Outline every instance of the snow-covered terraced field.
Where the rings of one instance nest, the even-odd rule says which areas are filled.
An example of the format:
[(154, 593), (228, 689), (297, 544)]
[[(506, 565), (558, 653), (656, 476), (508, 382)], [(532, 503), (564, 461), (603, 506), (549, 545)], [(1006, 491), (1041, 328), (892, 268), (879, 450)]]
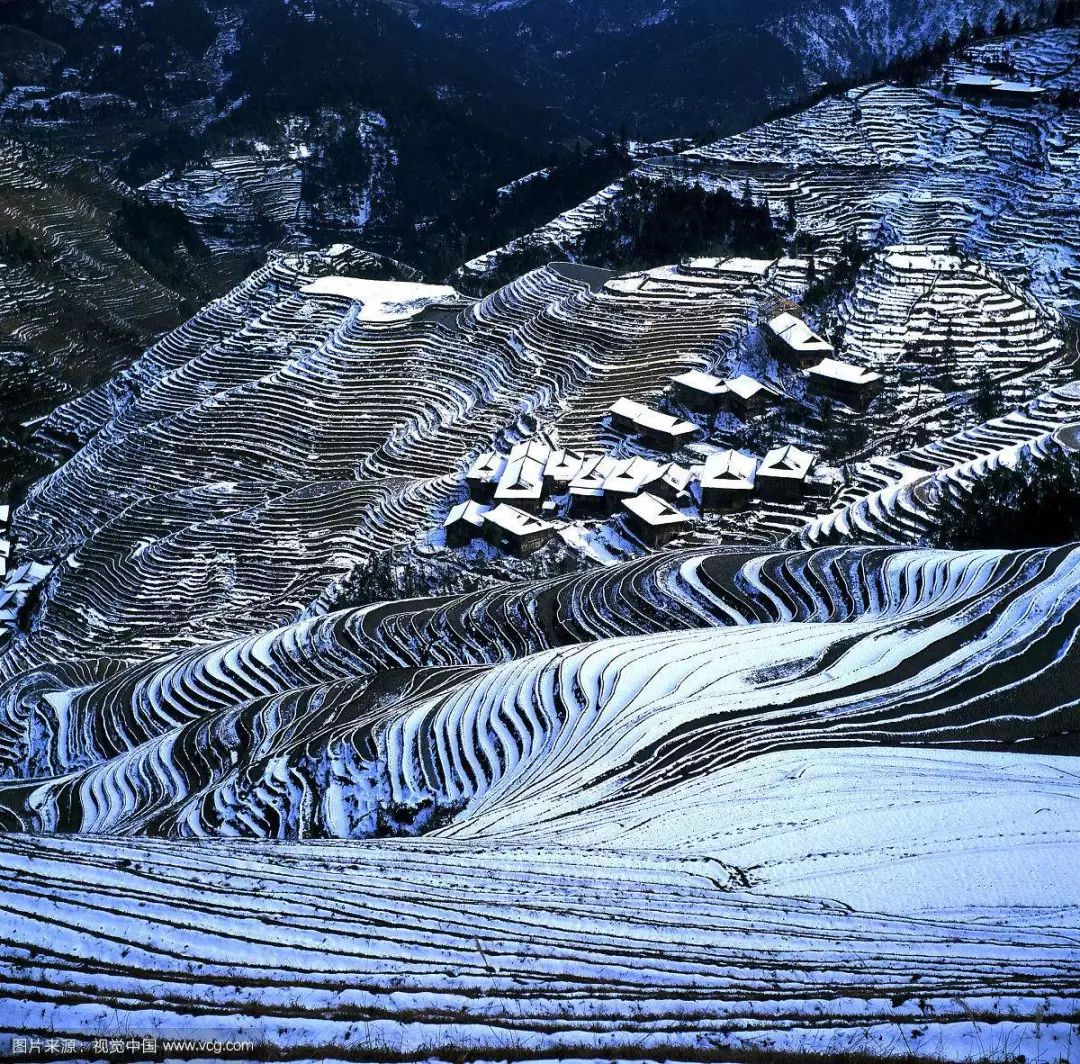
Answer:
[(442, 291), (439, 305), (383, 319), (332, 285), (304, 290), (319, 276), (367, 268), (370, 258), (339, 247), (329, 254), (281, 256), (148, 350), (128, 372), (55, 413), (40, 431), (56, 437), (91, 439), (62, 469), (35, 485), (15, 519), (19, 546), (29, 556), (62, 559), (37, 613), (31, 638), (8, 653), (18, 672), (27, 653), (43, 658), (140, 656), (166, 641), (176, 646), (286, 622), (365, 556), (411, 540), (437, 525), (460, 489), (460, 474), (478, 452), (542, 431), (556, 433), (563, 446), (637, 449), (606, 422), (606, 410), (620, 395), (656, 402), (673, 374), (706, 364), (745, 330), (765, 291), (753, 276), (705, 276), (689, 267), (664, 269), (610, 283), (547, 266), (476, 302)]
[(996, 378), (1023, 378), (1019, 384), (1031, 394), (1032, 371), (1060, 355), (1059, 320), (1023, 289), (1013, 285), (974, 260), (942, 253), (927, 253), (926, 249), (894, 246), (875, 254), (839, 313), (845, 359), (894, 376), (918, 361), (921, 351), (945, 371), (943, 351), (952, 346), (950, 371), (956, 385), (969, 385), (979, 366)]
[(1076, 428), (1080, 420), (1080, 385), (1074, 382), (1057, 387), (1007, 415), (921, 447), (892, 456), (872, 458), (856, 468), (854, 482), (841, 493), (833, 511), (816, 518), (790, 536), (790, 541), (807, 547), (847, 542), (872, 543), (918, 543), (928, 537), (946, 501), (970, 489), (973, 482), (1001, 464), (1014, 468), (1024, 457), (1038, 459), (1057, 445), (1076, 450)]
[[(345, 246), (282, 254), (149, 348), (126, 372), (55, 411), (37, 431), (72, 457), (32, 487), (13, 515), (13, 566), (34, 560), (44, 582), (21, 591), (0, 662), (0, 1037), (143, 1035), (224, 1041), (255, 1039), (260, 1060), (723, 1059), (748, 1047), (1035, 1061), (1080, 1061), (1080, 546), (951, 552), (922, 548), (944, 503), (994, 467), (1078, 445), (1080, 383), (1063, 383), (1067, 336), (1059, 313), (1077, 300), (1076, 113), (1052, 103), (1021, 111), (966, 102), (931, 84), (869, 87), (682, 157), (679, 177), (752, 192), (821, 243), (775, 260), (699, 258), (619, 276), (562, 262), (540, 267), (480, 298), (421, 282), (407, 267)], [(826, 451), (841, 425), (755, 328), (832, 269), (852, 229), (875, 243), (843, 292), (809, 299), (801, 312), (854, 362), (881, 372), (887, 390), (866, 413), (867, 458), (821, 459), (804, 491), (726, 515), (707, 514), (664, 552), (622, 539), (620, 520), (570, 516), (542, 551), (515, 560), (476, 540), (451, 548), (441, 526), (478, 455), (520, 443), (700, 464), (719, 450), (769, 432)], [(613, 425), (608, 410), (621, 397), (671, 412), (670, 381), (689, 369), (755, 374), (777, 392), (777, 409), (757, 419), (695, 413), (698, 440), (666, 456)], [(296, 168), (243, 155), (149, 188), (208, 224), (227, 200), (238, 226), (289, 225), (301, 210)], [(1077, 88), (1075, 29), (1020, 37), (1010, 59), (987, 43), (953, 64), (952, 78), (1008, 61), (1054, 88)], [(580, 228), (595, 225), (615, 187), (525, 241), (572, 257)], [(1017, 410), (957, 433), (984, 368)], [(928, 351), (953, 382), (902, 380)], [(465, 269), (474, 276), (501, 266), (497, 252)]]
[[(634, 173), (720, 187), (740, 197), (747, 185), (757, 202), (767, 202), (779, 223), (785, 221), (792, 203), (799, 233), (817, 240), (824, 261), (837, 253), (844, 238), (854, 231), (865, 242), (931, 245), (944, 250), (951, 242), (1020, 285), (1031, 284), (1036, 295), (1050, 306), (1066, 309), (1080, 302), (1080, 242), (1076, 198), (1080, 120), (1074, 107), (1056, 102), (1056, 91), (1076, 88), (1077, 28), (1049, 29), (1008, 40), (1009, 59), (1022, 79), (1036, 78), (1052, 92), (1049, 102), (1026, 110), (961, 99), (947, 89), (960, 77), (971, 73), (1000, 75), (1000, 41), (975, 46), (919, 87), (881, 84), (855, 89), (800, 112), (678, 156), (654, 159)], [(524, 249), (557, 248), (560, 257), (574, 258), (582, 233), (603, 224), (605, 205), (622, 191), (618, 182), (543, 227), (466, 265), (465, 275), (482, 279)]]
[[(0, 840), (5, 1032), (202, 1031), (205, 1037), (252, 1037), (304, 1055), (459, 1051), (515, 1046), (522, 1056), (611, 1054), (643, 1040), (661, 1050), (751, 1044), (922, 1050), (965, 1059), (1001, 1043), (1072, 1059), (1080, 1000), (1079, 777), (1065, 751), (1075, 706), (1080, 550), (945, 553), (843, 548), (767, 556), (687, 552), (606, 571), (446, 601), (389, 604), (322, 617), (254, 639), (165, 659), (83, 691), (70, 664), (66, 695), (55, 676), (8, 688), (6, 732), (33, 732), (58, 763), (23, 768), (0, 792), (7, 827), (59, 832)], [(43, 696), (53, 712), (13, 719)]]

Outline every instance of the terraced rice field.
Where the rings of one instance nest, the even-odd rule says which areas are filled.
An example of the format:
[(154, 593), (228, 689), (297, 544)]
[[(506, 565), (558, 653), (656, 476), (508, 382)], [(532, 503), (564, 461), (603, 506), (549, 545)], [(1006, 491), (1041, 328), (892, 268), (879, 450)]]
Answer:
[[(778, 222), (786, 221), (792, 200), (799, 234), (814, 240), (824, 263), (837, 253), (844, 238), (853, 231), (865, 242), (930, 246), (943, 251), (952, 243), (1057, 309), (1080, 303), (1080, 233), (1073, 207), (1080, 122), (1075, 108), (1051, 102), (1025, 110), (959, 99), (948, 87), (967, 74), (998, 74), (1002, 43), (976, 45), (917, 87), (881, 84), (855, 89), (798, 113), (680, 155), (648, 162), (634, 173), (724, 188), (740, 197), (747, 186), (756, 201), (767, 203)], [(544, 248), (552, 258), (574, 258), (582, 233), (603, 223), (604, 206), (622, 192), (618, 182), (543, 227), (468, 263), (463, 275), (480, 280), (521, 250)], [(1010, 60), (1022, 78), (1035, 77), (1052, 92), (1078, 87), (1076, 28), (1045, 30), (1009, 40)]]
[[(810, 283), (808, 258), (685, 260), (620, 276), (567, 263), (543, 266), (482, 297), (383, 277), (400, 266), (347, 247), (274, 255), (261, 270), (156, 342), (124, 373), (55, 410), (38, 428), (39, 441), (75, 450), (13, 513), (14, 565), (37, 561), (0, 656), (0, 1037), (76, 1038), (86, 1059), (101, 1055), (88, 1040), (113, 1034), (210, 1041), (174, 1055), (218, 1060), (215, 1040), (252, 1040), (260, 1060), (725, 1059), (748, 1048), (1051, 1062), (1080, 1060), (1080, 772), (1076, 768), (1080, 547), (950, 552), (922, 548), (944, 503), (994, 467), (1077, 445), (1080, 387), (1070, 376), (1060, 312), (1072, 297), (1075, 216), (1060, 213), (1072, 172), (1070, 112), (1050, 105), (1019, 114), (960, 102), (939, 87), (872, 86), (701, 151), (681, 165), (693, 180), (752, 184), (778, 205), (795, 195), (799, 226), (820, 234), (824, 269), (849, 229), (889, 227), (832, 313), (839, 352), (890, 381), (869, 417), (872, 447), (846, 464), (844, 487), (706, 521), (667, 550), (644, 553), (606, 528), (606, 557), (581, 548), (588, 524), (565, 529), (547, 560), (511, 563), (482, 544), (450, 550), (440, 529), (475, 458), (525, 440), (625, 457), (649, 450), (606, 417), (617, 398), (670, 409), (669, 381), (684, 371), (759, 372), (786, 404), (783, 431), (829, 441), (798, 373), (775, 365), (754, 327)], [(296, 206), (294, 176), (239, 157), (153, 190), (160, 197), (228, 194), (285, 225)], [(1022, 38), (1016, 62), (1057, 86), (1073, 85), (1074, 30)], [(922, 406), (901, 379), (919, 351), (949, 348), (956, 385)], [(985, 368), (1015, 411), (954, 433), (964, 396)], [(698, 420), (701, 439), (676, 456), (688, 467), (728, 444), (731, 414)], [(876, 444), (913, 424), (935, 427), (932, 442), (890, 451)], [(569, 251), (590, 209), (540, 238)], [(953, 76), (994, 60), (990, 44), (973, 50)], [(413, 593), (378, 602), (382, 581)]]
[(22, 779), (0, 789), (8, 829), (47, 829), (52, 836), (6, 835), (1, 844), (7, 1030), (85, 1032), (113, 1014), (121, 1028), (253, 1036), (291, 1054), (333, 1044), (357, 1060), (372, 1051), (518, 1046), (523, 1053), (613, 1053), (641, 1039), (666, 1051), (712, 1044), (791, 1044), (892, 1049), (913, 1037), (926, 1049), (962, 1057), (1003, 1031), (1029, 1051), (1037, 1038), (1067, 1059), (1075, 1034), (1078, 911), (1071, 883), (1080, 840), (1072, 759), (1053, 752), (1073, 708), (1074, 660), (1066, 656), (1080, 616), (1077, 550), (969, 554), (839, 549), (768, 556), (691, 552), (583, 576), (440, 603), (404, 603), (349, 612), (118, 673), (95, 688), (61, 690), (56, 674), (8, 687), (6, 758)]
[(872, 543), (917, 543), (928, 538), (944, 505), (967, 490), (979, 477), (1003, 464), (1013, 469), (1022, 458), (1041, 459), (1054, 445), (1075, 451), (1075, 429), (1080, 419), (1080, 385), (1074, 382), (1058, 387), (1009, 414), (922, 447), (886, 457), (873, 458), (858, 466), (852, 483), (839, 494), (833, 510), (818, 517), (792, 534), (791, 541), (806, 546), (849, 542)]

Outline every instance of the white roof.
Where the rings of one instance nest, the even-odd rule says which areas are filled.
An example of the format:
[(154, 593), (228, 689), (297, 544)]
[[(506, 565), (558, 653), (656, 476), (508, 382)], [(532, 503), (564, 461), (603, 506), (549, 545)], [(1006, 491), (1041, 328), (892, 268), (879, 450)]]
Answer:
[(954, 84), (957, 87), (988, 88), (1000, 85), (1001, 83), (1000, 79), (991, 76), (983, 75), (967, 75), (956, 80)]
[(727, 450), (710, 456), (705, 461), (700, 478), (702, 488), (712, 488), (721, 487), (736, 490), (753, 490), (760, 459), (734, 450)]
[(483, 523), (485, 515), (492, 507), (479, 504), (473, 500), (467, 500), (454, 506), (443, 524), (443, 528), (448, 528), (460, 521), (464, 521), (476, 527), (480, 527)]
[(1047, 91), (1045, 87), (1027, 84), (1022, 82), (1000, 81), (993, 85), (994, 92), (997, 91), (1020, 94), (1043, 95)]
[(555, 528), (552, 524), (507, 504), (500, 504), (485, 513), (484, 522), (492, 524), (516, 535), (524, 535)]
[(619, 461), (615, 469), (610, 472), (603, 483), (604, 490), (625, 491), (638, 491), (645, 482), (656, 475), (662, 467), (657, 463), (638, 456)]
[(415, 316), (430, 306), (457, 302), (462, 298), (455, 288), (406, 282), (375, 280), (338, 276), (319, 277), (301, 288), (302, 294), (334, 296), (354, 301), (362, 305), (358, 316), (361, 321), (399, 321)]
[(808, 375), (819, 376), (850, 383), (861, 384), (873, 383), (882, 379), (881, 375), (861, 367), (831, 358), (824, 358), (822, 362), (806, 371)]
[(579, 491), (600, 490), (605, 480), (618, 466), (617, 461), (608, 455), (592, 455), (587, 457), (578, 473), (569, 485), (571, 492)]
[(832, 345), (818, 335), (801, 319), (790, 313), (785, 312), (772, 319), (768, 323), (768, 328), (779, 338), (793, 349), (806, 350), (832, 350)]
[(690, 523), (688, 518), (678, 510), (665, 501), (649, 493), (643, 493), (632, 498), (623, 500), (622, 505), (641, 520), (652, 526), (666, 526)]
[(719, 378), (711, 374), (698, 370), (691, 370), (673, 378), (673, 383), (707, 394), (722, 394), (725, 390), (725, 385)]
[(10, 507), (6, 504), (0, 504), (0, 523), (7, 523), (10, 516)]
[(661, 481), (681, 491), (686, 489), (694, 478), (691, 471), (675, 462), (671, 462), (657, 470), (654, 474), (646, 479), (645, 483), (649, 484)]
[(542, 463), (546, 462), (552, 452), (552, 448), (539, 440), (520, 441), (512, 447), (509, 456), (511, 461), (526, 457), (531, 458)]
[(582, 468), (588, 456), (582, 451), (557, 449), (552, 451), (545, 462), (544, 475), (547, 478), (555, 477), (568, 480), (578, 475)]
[(758, 476), (767, 476), (799, 479), (803, 479), (809, 472), (814, 460), (813, 456), (792, 445), (772, 449), (765, 457), (758, 468)]
[(492, 480), (496, 479), (501, 473), (506, 464), (506, 458), (494, 451), (487, 451), (478, 456), (469, 468), (466, 474), (467, 479)]
[(641, 404), (627, 398), (621, 397), (614, 402), (609, 409), (610, 414), (618, 415), (634, 420), (647, 408)]
[(696, 426), (689, 422), (680, 420), (652, 409), (643, 407), (641, 412), (635, 419), (635, 425), (642, 429), (646, 429), (667, 434), (674, 436), (688, 434), (696, 431)]
[(500, 477), (495, 493), (495, 499), (530, 498), (537, 498), (542, 494), (544, 468), (542, 463), (531, 457), (521, 457), (509, 462)]
[(736, 378), (727, 381), (726, 386), (728, 390), (743, 399), (749, 399), (763, 390), (771, 393), (774, 391), (761, 382), (747, 375), (741, 375)]

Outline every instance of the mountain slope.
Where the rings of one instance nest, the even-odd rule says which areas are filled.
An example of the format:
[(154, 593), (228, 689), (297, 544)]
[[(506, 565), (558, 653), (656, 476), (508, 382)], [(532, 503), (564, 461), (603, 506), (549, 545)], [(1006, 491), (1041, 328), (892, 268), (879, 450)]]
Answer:
[(946, 32), (955, 41), (966, 25), (992, 28), (1000, 11), (1025, 21), (1040, 17), (1040, 4), (1023, 0), (1000, 5), (996, 0), (965, 0), (964, 4), (925, 0), (912, 3), (878, 0), (796, 2), (777, 0), (749, 5), (720, 0), (636, 0), (632, 2), (548, 0), (462, 4), (452, 0), (406, 0), (401, 5), (432, 29), (472, 43), (496, 64), (521, 71), (526, 85), (548, 98), (563, 101), (600, 128), (615, 129), (622, 125), (643, 139), (737, 131), (763, 119), (774, 108), (805, 97), (823, 81), (860, 80), (904, 57), (936, 44)]

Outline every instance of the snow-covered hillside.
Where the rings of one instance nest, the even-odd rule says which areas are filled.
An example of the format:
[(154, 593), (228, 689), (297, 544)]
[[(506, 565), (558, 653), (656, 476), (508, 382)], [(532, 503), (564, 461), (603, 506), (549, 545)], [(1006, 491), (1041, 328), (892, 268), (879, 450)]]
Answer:
[[(0, 515), (0, 1039), (41, 1039), (71, 1059), (102, 1059), (117, 1036), (152, 1058), (392, 1061), (741, 1061), (792, 1051), (1013, 1064), (1080, 1060), (1080, 551), (1062, 478), (1080, 459), (1080, 383), (1076, 379), (1078, 30), (1060, 28), (976, 45), (920, 85), (874, 84), (673, 158), (656, 159), (552, 223), (437, 283), (396, 261), (337, 241), (320, 250), (275, 249), (248, 277), (155, 341), (127, 368), (27, 428), (66, 459)], [(144, 187), (140, 210), (201, 234), (208, 270), (230, 259), (271, 222), (300, 239), (315, 207), (341, 209), (358, 231), (378, 224), (385, 168), (318, 206), (304, 191), (316, 112), (259, 142), (163, 172)], [(1046, 529), (999, 550), (989, 526), (963, 551), (928, 546), (972, 495), (1021, 465), (1032, 488), (1057, 477)], [(126, 257), (85, 238), (101, 255), (58, 255), (73, 290), (109, 311), (123, 307)], [(716, 237), (664, 260), (648, 210), (635, 217), (644, 264), (612, 210), (645, 187), (672, 190), (678, 240)], [(61, 197), (12, 151), (7, 168), (42, 233), (96, 218), (93, 205)], [(832, 12), (873, 51), (913, 28), (887, 3)], [(25, 341), (63, 311), (59, 286), (38, 299), (7, 269), (8, 308), (27, 307)], [(370, 111), (363, 148), (392, 153), (393, 123)], [(617, 270), (572, 261), (607, 237)], [(149, 316), (166, 297), (148, 285), (138, 300)]]
[[(1041, 752), (1072, 714), (1069, 648), (1080, 616), (1076, 551), (954, 554), (835, 551), (753, 558), (699, 552), (607, 575), (607, 596), (577, 580), (436, 606), (421, 603), (334, 617), (146, 672), (134, 685), (120, 675), (89, 697), (45, 696), (64, 724), (64, 756), (98, 765), (0, 789), (7, 825), (91, 833), (75, 837), (10, 835), (0, 841), (7, 1032), (77, 1034), (110, 1017), (168, 1037), (194, 1009), (212, 1036), (282, 1039), (308, 1055), (331, 1042), (347, 1053), (496, 1051), (508, 1038), (550, 1054), (616, 1054), (643, 1039), (660, 1051), (745, 1044), (893, 1051), (913, 1039), (929, 1052), (965, 1060), (1006, 1032), (1010, 1048), (1070, 1058), (1077, 995), (1075, 872), (1080, 844), (1074, 759)], [(541, 650), (560, 615), (596, 640)], [(313, 837), (415, 832), (424, 838), (330, 843)], [(454, 631), (479, 640), (452, 664)], [(273, 846), (220, 836), (307, 838)], [(668, 619), (671, 631), (610, 637)], [(142, 833), (220, 837), (180, 842), (138, 837)], [(379, 674), (362, 663), (380, 658), (395, 666)], [(32, 989), (43, 984), (55, 997), (43, 1007)]]

